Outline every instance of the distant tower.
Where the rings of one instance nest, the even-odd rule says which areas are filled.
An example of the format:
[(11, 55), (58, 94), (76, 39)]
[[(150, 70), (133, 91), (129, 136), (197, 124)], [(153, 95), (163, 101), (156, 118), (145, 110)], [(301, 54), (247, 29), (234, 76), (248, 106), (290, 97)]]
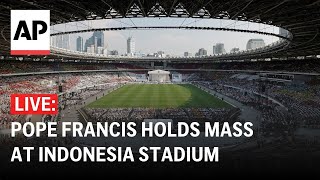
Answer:
[(197, 53), (194, 55), (198, 57), (207, 56), (207, 50), (206, 50), (203, 48), (202, 48), (197, 51), (199, 52), (195, 52)]
[(135, 42), (133, 38), (134, 37), (129, 37), (127, 40), (127, 54), (129, 55), (133, 55), (135, 52)]
[(184, 56), (187, 57), (193, 56), (192, 55), (192, 54), (188, 52), (184, 52)]
[(95, 50), (94, 45), (90, 45), (92, 46), (87, 47), (87, 51), (85, 52), (90, 53), (94, 54), (95, 52)]
[(94, 52), (97, 54), (98, 40), (98, 38), (96, 37), (94, 37)]
[(103, 54), (104, 51), (103, 47), (99, 46), (98, 48), (97, 46), (97, 50), (96, 54)]
[(92, 36), (88, 39), (86, 41), (84, 45), (84, 50), (87, 50), (89, 46), (91, 51), (91, 45), (93, 45), (95, 49), (95, 53), (97, 53), (97, 49), (99, 49), (96, 47), (104, 47), (104, 33), (101, 31), (95, 31)]
[(213, 54), (216, 54), (216, 47), (217, 46), (213, 45)]
[(83, 38), (79, 36), (78, 37), (76, 41), (76, 50), (80, 52), (81, 52), (85, 51), (83, 49)]
[(224, 46), (224, 44), (222, 43), (217, 43), (215, 47), (215, 54), (222, 54), (226, 52)]
[(198, 54), (199, 52), (199, 56), (207, 56), (207, 50), (203, 49), (205, 48), (200, 48), (202, 49), (199, 49)]

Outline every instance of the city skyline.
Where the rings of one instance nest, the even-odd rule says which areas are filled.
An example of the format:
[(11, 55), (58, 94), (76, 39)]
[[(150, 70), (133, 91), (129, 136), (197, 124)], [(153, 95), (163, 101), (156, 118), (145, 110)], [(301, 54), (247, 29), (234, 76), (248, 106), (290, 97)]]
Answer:
[[(127, 55), (131, 53), (128, 51), (130, 47), (129, 43), (129, 39), (132, 38), (133, 42), (133, 44), (131, 42), (131, 46), (133, 45), (133, 54), (137, 54), (141, 55), (142, 54), (147, 55), (151, 55), (160, 51), (164, 51), (166, 54), (174, 56), (175, 55), (181, 56), (185, 56), (185, 52), (191, 53), (192, 55), (196, 56), (198, 51), (203, 48), (203, 49), (207, 51), (206, 53), (207, 55), (211, 55), (225, 53), (235, 52), (247, 50), (248, 42), (254, 40), (262, 40), (264, 43), (264, 39), (258, 38), (251, 38), (244, 42), (243, 41), (244, 47), (245, 48), (239, 48), (238, 46), (234, 46), (228, 45), (222, 42), (213, 43), (208, 47), (194, 47), (196, 51), (184, 49), (181, 50), (181, 53), (177, 54), (171, 54), (170, 51), (167, 51), (163, 49), (158, 48), (154, 48), (154, 50), (150, 49), (146, 49), (144, 50), (140, 49), (136, 50), (136, 40), (139, 41), (139, 39), (135, 38), (135, 37), (131, 35), (124, 39), (123, 40), (122, 45), (123, 43), (124, 47), (116, 48), (112, 48), (113, 46), (108, 44), (108, 37), (107, 39), (106, 37), (104, 42), (105, 46), (104, 48), (108, 50), (108, 52), (116, 50), (117, 52), (118, 50), (119, 55)], [(76, 41), (77, 41), (78, 37), (84, 37), (78, 34)], [(121, 39), (119, 37), (115, 37), (119, 39)], [(229, 48), (224, 48), (227, 46)], [(72, 50), (76, 50), (78, 49), (74, 49)], [(120, 44), (122, 43), (117, 42)], [(264, 44), (267, 45), (267, 43)], [(102, 32), (105, 33), (107, 32)]]
[(101, 31), (95, 31), (90, 38), (86, 39), (84, 46), (84, 50), (85, 52), (89, 52), (98, 54), (102, 54), (102, 53), (97, 51), (100, 49), (104, 49), (104, 33)]
[[(152, 30), (134, 30), (106, 31), (104, 32), (104, 41), (105, 47), (109, 50), (117, 50), (121, 54), (127, 54), (127, 39), (132, 35), (135, 39), (136, 45), (135, 52), (149, 54), (160, 51), (163, 51), (174, 56), (183, 56), (186, 51), (194, 53), (198, 51), (200, 48), (204, 48), (208, 51), (208, 55), (212, 55), (212, 45), (219, 43), (224, 43), (226, 52), (230, 52), (232, 48), (237, 47), (241, 50), (246, 50), (246, 44), (249, 39), (256, 39), (263, 38), (266, 44), (271, 44), (279, 39), (276, 37), (251, 33), (229, 32), (224, 31), (202, 30), (165, 29), (156, 29)], [(250, 24), (241, 22), (235, 22), (233, 23), (227, 20), (207, 20), (203, 19), (197, 20), (189, 19), (159, 18), (127, 18), (129, 19), (113, 20), (99, 20), (81, 23), (76, 26), (75, 22), (70, 24), (69, 26), (55, 26), (55, 31), (66, 31), (79, 30), (77, 28), (82, 25), (84, 29), (90, 27), (95, 28), (133, 26), (165, 26), (169, 25), (198, 26), (206, 26), (231, 27), (230, 24), (234, 27), (245, 29), (260, 29), (272, 33), (286, 33), (284, 32), (279, 32), (279, 28), (271, 28), (267, 25), (263, 25), (251, 23)], [(92, 37), (92, 32), (88, 33), (74, 34), (70, 35), (71, 42), (75, 42), (77, 37), (81, 36), (85, 39)], [(71, 50), (76, 50), (75, 44), (70, 43)]]

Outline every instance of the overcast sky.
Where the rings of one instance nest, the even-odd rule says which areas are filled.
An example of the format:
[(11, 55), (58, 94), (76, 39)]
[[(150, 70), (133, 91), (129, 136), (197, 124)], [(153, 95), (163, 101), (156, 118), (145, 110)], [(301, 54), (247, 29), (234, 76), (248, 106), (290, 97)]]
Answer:
[[(248, 33), (204, 30), (162, 29), (160, 30), (134, 30), (112, 31), (105, 31), (105, 44), (109, 50), (118, 50), (120, 54), (126, 53), (126, 39), (131, 36), (134, 36), (136, 47), (136, 52), (151, 53), (159, 51), (163, 51), (167, 54), (182, 56), (184, 52), (188, 51), (194, 55), (200, 48), (204, 48), (208, 51), (208, 55), (212, 54), (212, 46), (217, 43), (225, 43), (225, 49), (228, 53), (233, 47), (238, 47), (242, 50), (246, 49), (246, 44), (249, 39), (256, 38), (263, 38), (267, 45), (278, 40), (278, 38), (270, 36)], [(62, 31), (68, 31), (94, 28), (113, 27), (153, 26), (192, 26), (215, 27), (224, 27), (240, 29), (260, 30), (266, 32), (278, 33), (280, 29), (266, 25), (238, 21), (210, 19), (174, 18), (133, 18), (131, 19), (119, 19), (88, 21), (58, 25), (51, 27), (51, 33)], [(76, 45), (76, 38), (81, 35), (84, 39), (84, 41), (92, 35), (92, 32), (88, 33), (74, 34), (70, 36), (71, 49), (75, 51)]]

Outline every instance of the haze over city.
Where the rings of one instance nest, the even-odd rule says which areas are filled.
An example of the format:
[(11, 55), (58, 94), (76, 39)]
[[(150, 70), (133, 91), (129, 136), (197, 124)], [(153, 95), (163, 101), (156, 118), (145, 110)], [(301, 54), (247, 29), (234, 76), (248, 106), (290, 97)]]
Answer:
[[(217, 43), (224, 43), (225, 52), (229, 52), (233, 48), (238, 48), (241, 50), (246, 50), (246, 46), (249, 39), (263, 39), (266, 45), (274, 42), (278, 40), (278, 38), (271, 36), (248, 33), (232, 32), (208, 30), (194, 30), (172, 29), (164, 29), (158, 30), (154, 29), (152, 30), (133, 30), (111, 31), (104, 31), (104, 45), (107, 50), (117, 50), (121, 54), (127, 53), (127, 40), (129, 37), (133, 37), (135, 42), (135, 53), (151, 54), (159, 51), (163, 51), (172, 56), (183, 56), (184, 52), (188, 52), (194, 55), (200, 48), (204, 48), (209, 56), (213, 54), (213, 46)], [(97, 28), (108, 27), (119, 27), (152, 26), (173, 26), (172, 24), (179, 26), (220, 27), (224, 27), (242, 29), (253, 29), (276, 33), (280, 30), (274, 27), (262, 26), (257, 24), (251, 23), (250, 24), (238, 21), (216, 20), (199, 20), (181, 19), (151, 18), (147, 19), (143, 18), (137, 18), (133, 19), (111, 20), (99, 20), (88, 23), (84, 22), (80, 24), (78, 22), (76, 25), (72, 24), (68, 26), (58, 26), (50, 31), (69, 31), (81, 29), (85, 29), (91, 27)], [(76, 34), (70, 35), (70, 50), (76, 50), (76, 38), (80, 36), (83, 38), (84, 43), (94, 33), (92, 32)]]

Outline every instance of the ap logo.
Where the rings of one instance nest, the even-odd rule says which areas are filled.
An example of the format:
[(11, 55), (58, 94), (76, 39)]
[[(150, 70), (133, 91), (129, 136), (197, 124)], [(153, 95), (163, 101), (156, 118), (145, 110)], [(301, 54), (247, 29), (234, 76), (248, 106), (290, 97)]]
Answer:
[(50, 55), (50, 10), (11, 10), (11, 55)]

